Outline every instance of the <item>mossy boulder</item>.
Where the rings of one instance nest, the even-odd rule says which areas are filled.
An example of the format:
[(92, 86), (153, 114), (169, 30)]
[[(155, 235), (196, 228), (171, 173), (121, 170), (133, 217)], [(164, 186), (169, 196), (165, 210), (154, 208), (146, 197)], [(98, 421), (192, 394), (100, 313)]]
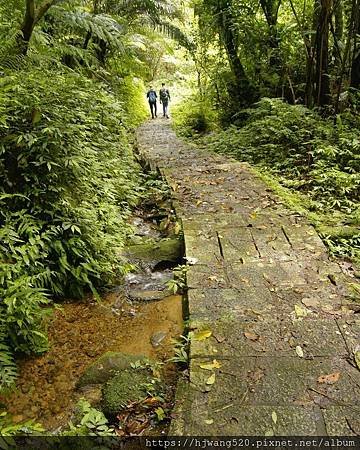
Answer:
[(85, 386), (97, 384), (104, 384), (113, 377), (117, 375), (117, 373), (131, 368), (131, 364), (145, 359), (145, 357), (141, 355), (131, 355), (118, 352), (107, 352), (99, 358), (91, 365), (87, 368), (80, 378), (77, 384), (77, 388), (81, 388)]
[(132, 245), (127, 247), (124, 252), (127, 259), (140, 265), (145, 263), (149, 267), (153, 268), (158, 264), (164, 261), (173, 262), (177, 262), (183, 255), (183, 241), (177, 238), (168, 238), (157, 241), (153, 240), (147, 240), (143, 243)]
[(111, 417), (115, 416), (130, 403), (134, 402), (138, 402), (146, 398), (148, 394), (149, 386), (156, 389), (156, 385), (160, 387), (159, 381), (152, 376), (150, 371), (143, 369), (131, 369), (123, 371), (114, 377), (107, 383), (103, 385), (102, 398), (102, 410), (106, 416)]

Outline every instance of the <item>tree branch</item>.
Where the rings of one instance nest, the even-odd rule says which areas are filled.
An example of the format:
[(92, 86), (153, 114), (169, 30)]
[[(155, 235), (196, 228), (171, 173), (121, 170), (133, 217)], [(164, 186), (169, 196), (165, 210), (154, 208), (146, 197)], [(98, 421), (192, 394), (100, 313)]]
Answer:
[(64, 0), (46, 0), (42, 5), (37, 8), (36, 14), (34, 22), (34, 25), (36, 25), (42, 18), (52, 6)]

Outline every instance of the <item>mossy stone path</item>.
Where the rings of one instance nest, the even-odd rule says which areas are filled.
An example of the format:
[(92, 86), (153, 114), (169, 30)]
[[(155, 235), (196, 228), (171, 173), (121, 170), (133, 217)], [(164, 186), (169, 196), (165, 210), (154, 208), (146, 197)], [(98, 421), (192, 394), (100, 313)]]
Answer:
[(143, 125), (138, 131), (139, 151), (152, 167), (160, 169), (172, 188), (176, 213), (182, 221), (185, 239), (186, 255), (197, 261), (188, 272), (190, 327), (195, 333), (204, 330), (212, 331), (210, 337), (192, 341), (190, 351), (190, 380), (179, 383), (175, 413), (178, 417), (173, 420), (170, 434), (181, 435), (352, 435), (360, 432), (360, 372), (354, 362), (354, 352), (360, 341), (360, 320), (354, 312), (351, 285), (356, 280), (348, 277), (339, 264), (330, 260), (325, 247), (313, 227), (303, 218), (285, 208), (282, 202), (259, 178), (249, 165), (196, 148), (178, 139), (166, 120), (154, 120)]

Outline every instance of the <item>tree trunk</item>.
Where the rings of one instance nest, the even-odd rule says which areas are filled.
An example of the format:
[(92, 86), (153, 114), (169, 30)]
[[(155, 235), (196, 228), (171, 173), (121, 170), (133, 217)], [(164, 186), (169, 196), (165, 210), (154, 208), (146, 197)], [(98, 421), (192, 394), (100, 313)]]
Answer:
[(28, 51), (29, 44), (33, 31), (35, 24), (35, 17), (36, 19), (35, 10), (35, 5), (34, 0), (26, 0), (26, 7), (24, 19), (21, 29), (21, 35), (18, 42), (19, 46), (19, 52), (24, 55), (26, 55)]
[(36, 25), (53, 5), (55, 4), (57, 0), (48, 0), (44, 2), (37, 8), (35, 8), (35, 0), (26, 0), (26, 5), (25, 14), (23, 22), (21, 29), (21, 35), (18, 41), (18, 49), (20, 54), (26, 55), (28, 51), (30, 42), (34, 29)]
[(233, 74), (235, 83), (233, 95), (239, 106), (247, 106), (256, 100), (257, 96), (254, 88), (251, 84), (246, 74), (238, 54), (237, 37), (231, 10), (231, 2), (225, 1), (218, 5), (217, 13), (220, 36), (224, 46), (228, 59), (231, 70)]
[(320, 8), (319, 18), (316, 35), (316, 95), (315, 99), (318, 106), (330, 105), (331, 101), (329, 67), (329, 33), (332, 9), (332, 0), (321, 0), (320, 2), (321, 10)]
[(356, 89), (360, 89), (360, 46), (358, 42), (358, 34), (360, 34), (360, 0), (355, 0), (354, 18), (353, 33), (352, 31), (354, 41), (353, 48), (353, 56), (351, 68), (350, 87)]
[(269, 46), (272, 51), (269, 62), (270, 66), (271, 66), (278, 71), (281, 69), (281, 59), (279, 51), (279, 45), (280, 43), (277, 25), (279, 8), (282, 0), (259, 0), (264, 13), (269, 29)]

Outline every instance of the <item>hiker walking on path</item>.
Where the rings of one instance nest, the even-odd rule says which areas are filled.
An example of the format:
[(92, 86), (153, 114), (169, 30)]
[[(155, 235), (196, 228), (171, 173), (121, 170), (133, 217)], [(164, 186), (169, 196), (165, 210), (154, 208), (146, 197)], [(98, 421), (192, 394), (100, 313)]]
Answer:
[(167, 118), (169, 118), (168, 113), (168, 106), (170, 99), (170, 94), (168, 89), (166, 88), (165, 83), (162, 83), (162, 87), (159, 92), (160, 102), (163, 106), (163, 116)]
[(150, 108), (151, 113), (153, 120), (156, 116), (157, 118), (157, 96), (156, 92), (153, 88), (153, 86), (150, 86), (150, 90), (147, 92), (147, 96)]

